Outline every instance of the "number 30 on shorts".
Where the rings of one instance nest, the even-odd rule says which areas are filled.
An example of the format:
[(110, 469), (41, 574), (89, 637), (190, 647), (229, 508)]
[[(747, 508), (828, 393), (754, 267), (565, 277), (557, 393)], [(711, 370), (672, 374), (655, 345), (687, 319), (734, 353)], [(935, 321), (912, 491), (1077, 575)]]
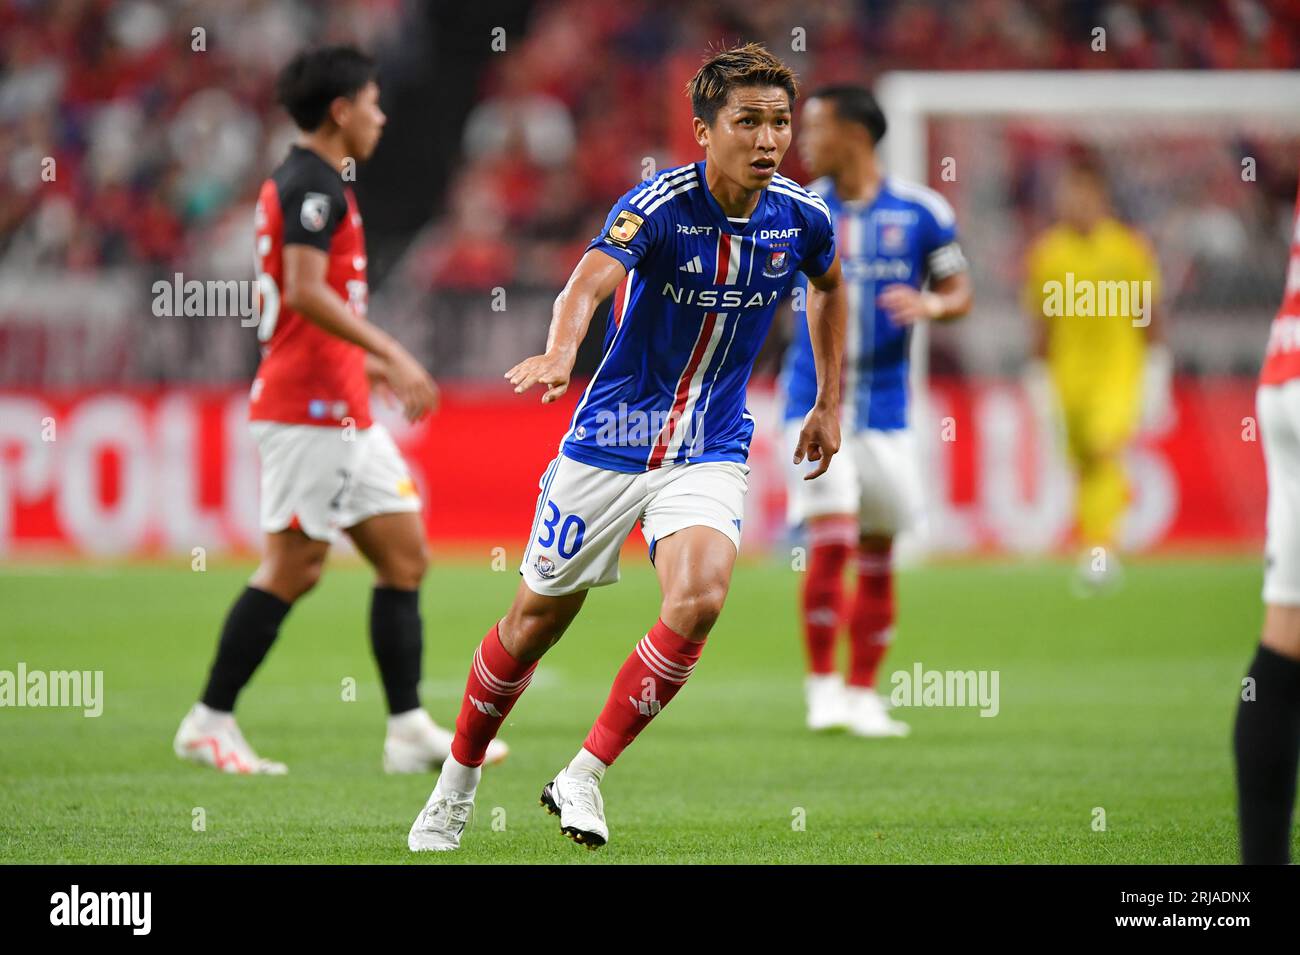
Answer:
[(585, 530), (585, 523), (578, 515), (571, 514), (561, 520), (562, 514), (553, 502), (546, 502), (547, 516), (542, 525), (543, 531), (536, 540), (541, 547), (549, 547), (554, 543), (560, 558), (571, 559), (581, 547)]

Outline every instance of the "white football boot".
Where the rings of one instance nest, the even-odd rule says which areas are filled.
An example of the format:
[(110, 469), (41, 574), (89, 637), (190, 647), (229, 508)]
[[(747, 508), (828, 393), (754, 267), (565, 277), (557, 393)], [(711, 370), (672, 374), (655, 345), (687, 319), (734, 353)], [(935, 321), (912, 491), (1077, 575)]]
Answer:
[(200, 702), (195, 704), (183, 719), (174, 739), (173, 748), (178, 757), (215, 768), (227, 773), (281, 775), (288, 773), (285, 764), (259, 757), (244, 738), (232, 714), (212, 710)]
[(847, 728), (851, 734), (863, 737), (906, 737), (910, 732), (910, 728), (907, 724), (892, 718), (886, 710), (884, 702), (874, 689), (850, 686), (845, 689)]
[[(383, 749), (383, 769), (389, 774), (412, 774), (432, 772), (438, 769), (450, 754), (454, 733), (439, 726), (423, 708), (417, 708), (390, 718)], [(501, 763), (509, 753), (509, 747), (501, 740), (493, 740), (486, 750), (485, 765), (495, 765)]]
[(1074, 596), (1081, 598), (1094, 597), (1120, 589), (1124, 580), (1123, 566), (1114, 550), (1108, 552), (1098, 547), (1083, 551), (1078, 559), (1072, 585)]
[(813, 674), (807, 676), (805, 683), (805, 692), (807, 708), (806, 724), (808, 729), (814, 731), (821, 731), (844, 728), (848, 721), (843, 677), (837, 673), (823, 675)]
[(459, 792), (449, 788), (443, 789), (444, 773), (439, 778), (426, 804), (414, 822), (408, 834), (408, 846), (411, 851), (452, 851), (459, 848), (461, 837), (473, 814), (474, 792)]
[(569, 774), (567, 767), (543, 788), (539, 802), (551, 814), (560, 816), (560, 831), (577, 843), (593, 850), (608, 843), (609, 833), (604, 814), (603, 800), (596, 780), (593, 776)]

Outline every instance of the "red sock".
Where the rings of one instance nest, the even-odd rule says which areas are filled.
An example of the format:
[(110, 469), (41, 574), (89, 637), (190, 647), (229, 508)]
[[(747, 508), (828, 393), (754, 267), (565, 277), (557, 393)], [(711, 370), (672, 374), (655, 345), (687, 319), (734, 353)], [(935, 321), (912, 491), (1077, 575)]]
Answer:
[(843, 593), (843, 572), (857, 537), (857, 523), (855, 518), (826, 518), (812, 522), (809, 531), (810, 556), (801, 594), (802, 621), (809, 671), (816, 676), (835, 672), (835, 641), (842, 615)]
[(471, 767), (483, 764), (488, 745), (497, 734), (505, 717), (528, 685), (537, 663), (522, 663), (512, 658), (501, 643), (498, 630), (495, 624), (475, 651), (452, 745), (452, 754), (460, 764)]
[(637, 645), (616, 676), (607, 701), (584, 743), (584, 748), (606, 764), (611, 764), (685, 684), (702, 652), (704, 641), (691, 641), (671, 630), (660, 620)]
[(871, 687), (875, 686), (877, 671), (891, 640), (894, 617), (893, 581), (890, 552), (860, 551), (858, 557), (858, 577), (857, 588), (850, 616), (850, 671), (847, 683), (852, 686)]

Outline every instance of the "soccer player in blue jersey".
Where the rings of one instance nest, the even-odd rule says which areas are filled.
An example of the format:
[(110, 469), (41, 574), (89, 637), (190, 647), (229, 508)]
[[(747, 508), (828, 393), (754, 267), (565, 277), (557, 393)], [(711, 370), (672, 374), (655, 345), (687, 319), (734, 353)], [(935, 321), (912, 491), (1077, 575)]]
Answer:
[(620, 199), (557, 299), (545, 354), (529, 358), (505, 373), (518, 394), (543, 384), (545, 404), (565, 394), (577, 348), (600, 301), (614, 295), (601, 361), (544, 476), (514, 604), (484, 637), (473, 659), (450, 757), (407, 839), (411, 850), (455, 850), (469, 817), (487, 746), (531, 678), (538, 660), (565, 633), (591, 588), (618, 581), (620, 546), (639, 523), (663, 592), (658, 619), (631, 652), (582, 748), (542, 791), (541, 803), (560, 818), (561, 832), (592, 849), (609, 839), (599, 785), (607, 768), (675, 695), (691, 674), (726, 597), (739, 544), (753, 420), (745, 409), (746, 385), (779, 301), (789, 294), (799, 272), (808, 275), (816, 308), (808, 329), (819, 381), (794, 443), (794, 460), (815, 462), (811, 477), (824, 474), (839, 446), (839, 371), (846, 307), (830, 213), (824, 201), (776, 172), (789, 145), (796, 86), (793, 72), (762, 46), (750, 44), (711, 55), (689, 84), (696, 138), (706, 157), (639, 184)]
[[(803, 465), (789, 469), (789, 520), (806, 526), (810, 553), (801, 595), (802, 621), (809, 667), (806, 683), (807, 725), (814, 730), (845, 728), (860, 736), (899, 736), (908, 733), (907, 724), (891, 718), (874, 688), (877, 671), (893, 634), (894, 604), (891, 554), (894, 537), (911, 525), (919, 510), (920, 476), (908, 417), (909, 333), (916, 322), (954, 319), (969, 311), (973, 291), (957, 241), (954, 214), (948, 203), (933, 190), (881, 174), (874, 149), (887, 128), (885, 117), (868, 89), (836, 85), (811, 94), (803, 107), (799, 149), (813, 180), (809, 188), (824, 199), (832, 213), (848, 302), (842, 408), (844, 450), (824, 479), (808, 483)], [(812, 298), (805, 314), (796, 310), (795, 334), (782, 371), (786, 423), (792, 438), (819, 398), (821, 363), (816, 358), (817, 299)], [(847, 622), (850, 668), (846, 685), (835, 666), (836, 637)], [(844, 599), (844, 568), (856, 554), (857, 586), (851, 601)]]

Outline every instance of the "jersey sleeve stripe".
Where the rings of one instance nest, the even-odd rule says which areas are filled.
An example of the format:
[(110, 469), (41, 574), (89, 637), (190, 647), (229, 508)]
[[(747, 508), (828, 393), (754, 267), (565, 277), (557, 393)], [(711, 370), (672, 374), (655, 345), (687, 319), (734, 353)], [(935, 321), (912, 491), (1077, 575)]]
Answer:
[(941, 227), (950, 228), (955, 224), (955, 212), (946, 199), (937, 192), (922, 185), (895, 179), (891, 177), (888, 182), (893, 191), (904, 198), (916, 201), (927, 209)]
[(654, 183), (632, 199), (631, 203), (634, 207), (643, 208), (654, 198), (663, 194), (669, 189), (695, 178), (695, 170), (692, 165), (686, 169), (671, 173), (662, 174)]
[(827, 207), (819, 201), (814, 201), (806, 195), (803, 195), (783, 188), (774, 182), (768, 189), (779, 194), (786, 195), (799, 201), (816, 209), (824, 215), (829, 223), (831, 220), (831, 216)]
[(661, 206), (666, 202), (675, 196), (682, 194), (698, 187), (699, 183), (697, 179), (693, 179), (682, 184), (673, 189), (668, 193), (659, 197), (644, 210), (647, 217), (651, 215)]
[(817, 204), (829, 213), (829, 209), (824, 200), (819, 194), (808, 190), (794, 181), (777, 173), (773, 181), (785, 187), (795, 193), (803, 196)]

